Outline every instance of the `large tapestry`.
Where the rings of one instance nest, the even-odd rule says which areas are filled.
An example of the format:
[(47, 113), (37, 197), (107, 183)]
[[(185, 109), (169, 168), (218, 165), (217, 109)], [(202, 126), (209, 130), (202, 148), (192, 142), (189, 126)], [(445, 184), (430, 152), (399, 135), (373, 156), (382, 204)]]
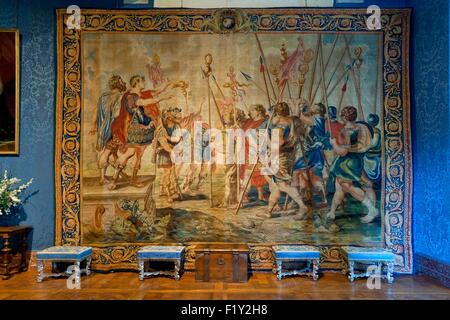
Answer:
[(187, 268), (192, 267), (194, 244), (205, 242), (247, 243), (251, 246), (250, 260), (254, 269), (272, 268), (273, 259), (270, 246), (274, 244), (313, 244), (321, 246), (323, 265), (330, 268), (342, 266), (339, 245), (359, 245), (385, 247), (396, 253), (396, 271), (411, 272), (410, 202), (411, 182), (408, 52), (410, 10), (383, 10), (380, 30), (370, 30), (366, 22), (368, 15), (360, 10), (224, 9), (220, 10), (200, 10), (128, 11), (82, 10), (80, 29), (66, 23), (69, 16), (62, 10), (58, 11), (58, 86), (56, 147), (57, 243), (65, 245), (83, 244), (94, 247), (93, 266), (98, 269), (134, 268), (136, 251), (145, 244), (187, 244)]

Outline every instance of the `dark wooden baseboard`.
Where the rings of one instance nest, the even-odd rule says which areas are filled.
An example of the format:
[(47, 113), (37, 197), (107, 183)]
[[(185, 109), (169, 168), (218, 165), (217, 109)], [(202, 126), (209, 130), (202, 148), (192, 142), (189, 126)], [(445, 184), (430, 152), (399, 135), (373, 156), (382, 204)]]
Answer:
[(416, 254), (415, 257), (415, 262), (416, 272), (427, 275), (437, 280), (445, 286), (450, 288), (450, 265), (438, 261), (424, 255)]

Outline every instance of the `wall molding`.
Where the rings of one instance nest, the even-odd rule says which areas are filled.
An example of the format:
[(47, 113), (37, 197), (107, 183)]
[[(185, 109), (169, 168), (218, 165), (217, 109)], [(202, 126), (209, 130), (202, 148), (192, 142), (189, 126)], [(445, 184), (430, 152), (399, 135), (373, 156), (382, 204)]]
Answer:
[(450, 288), (450, 265), (444, 263), (433, 259), (424, 255), (419, 254), (415, 253), (415, 264), (416, 272), (419, 273), (425, 274), (437, 280), (446, 287)]

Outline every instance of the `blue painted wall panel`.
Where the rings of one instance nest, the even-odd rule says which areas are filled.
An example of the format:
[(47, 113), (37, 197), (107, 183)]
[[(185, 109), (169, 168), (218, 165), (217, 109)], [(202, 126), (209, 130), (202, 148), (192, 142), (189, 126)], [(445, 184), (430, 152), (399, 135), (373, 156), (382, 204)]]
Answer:
[(449, 97), (449, 4), (448, 0), (436, 0), (426, 1), (414, 0), (410, 2), (414, 8), (413, 29), (413, 62), (414, 80), (413, 84), (414, 100), (414, 112), (412, 121), (413, 145), (414, 183), (413, 206), (413, 232), (415, 252), (446, 263), (450, 264), (450, 162)]

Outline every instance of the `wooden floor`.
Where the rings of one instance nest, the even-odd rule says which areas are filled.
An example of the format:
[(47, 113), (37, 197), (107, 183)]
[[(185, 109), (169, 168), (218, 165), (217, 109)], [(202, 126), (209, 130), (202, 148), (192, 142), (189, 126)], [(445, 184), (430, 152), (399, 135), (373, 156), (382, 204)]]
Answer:
[(137, 273), (129, 272), (103, 273), (94, 273), (88, 277), (83, 276), (80, 290), (69, 290), (66, 286), (66, 279), (50, 279), (40, 283), (36, 283), (36, 271), (32, 270), (27, 272), (13, 275), (10, 280), (0, 280), (0, 300), (11, 299), (62, 299), (66, 300), (75, 299), (186, 299), (194, 300), (199, 299), (228, 299), (235, 300), (258, 299), (393, 299), (443, 299), (450, 300), (450, 290), (440, 285), (430, 278), (423, 276), (396, 276), (394, 284), (390, 285), (383, 281), (380, 290), (368, 290), (364, 279), (357, 280), (352, 284), (347, 281), (346, 277), (338, 273), (324, 273), (319, 281), (315, 282), (308, 278), (290, 277), (278, 281), (272, 273), (255, 273), (246, 284), (208, 283), (196, 282), (193, 273), (189, 272), (185, 273), (179, 282), (166, 277), (148, 278), (143, 282), (139, 281)]

